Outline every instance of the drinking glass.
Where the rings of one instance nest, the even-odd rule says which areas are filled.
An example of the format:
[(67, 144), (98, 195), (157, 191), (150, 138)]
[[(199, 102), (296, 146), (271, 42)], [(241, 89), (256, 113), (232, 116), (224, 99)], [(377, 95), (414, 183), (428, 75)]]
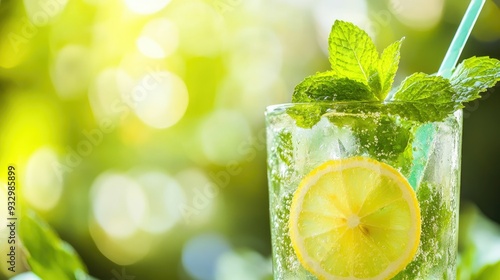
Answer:
[[(384, 169), (396, 170), (394, 174), (400, 174), (416, 197), (420, 219), (418, 247), (407, 263), (395, 274), (388, 277), (394, 279), (455, 279), (457, 252), (462, 120), (462, 112), (459, 110), (443, 119), (437, 118), (431, 122), (422, 122), (419, 116), (434, 116), (436, 108), (422, 103), (324, 102), (325, 103), (284, 104), (271, 106), (266, 109), (266, 118), (270, 209), (274, 279), (330, 279), (314, 270), (314, 245), (305, 253), (295, 244), (290, 229), (305, 225), (295, 225), (296, 219), (291, 219), (291, 213), (300, 214), (301, 209), (294, 209), (294, 200), (298, 200), (300, 184), (307, 185), (312, 179), (314, 171), (326, 163), (337, 164), (342, 167), (343, 162), (372, 162)], [(318, 247), (323, 259), (333, 259), (332, 263), (357, 263), (342, 276), (351, 279), (363, 278), (365, 268), (355, 259), (368, 257), (354, 255), (348, 252), (332, 252), (338, 249)], [(333, 182), (321, 186), (324, 192), (334, 195), (337, 185)], [(314, 244), (329, 244), (328, 235), (314, 237)], [(371, 257), (370, 265), (385, 262), (377, 257)], [(322, 268), (327, 275), (334, 271)], [(353, 250), (360, 244), (349, 244)], [(374, 194), (367, 194), (368, 199), (373, 199)], [(313, 215), (310, 221), (316, 221)]]

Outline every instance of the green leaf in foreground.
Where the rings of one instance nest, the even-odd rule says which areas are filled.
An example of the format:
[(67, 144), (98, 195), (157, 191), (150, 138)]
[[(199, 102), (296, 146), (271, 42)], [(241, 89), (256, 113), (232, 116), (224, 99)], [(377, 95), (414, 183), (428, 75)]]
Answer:
[(365, 31), (351, 23), (337, 20), (333, 26), (329, 38), (329, 58), (333, 71), (338, 77), (351, 79), (367, 85), (369, 84), (369, 80), (376, 68), (379, 59), (379, 55), (372, 40)]
[(500, 279), (500, 261), (494, 264), (490, 265), (489, 265), (482, 269), (478, 275), (479, 276), (472, 278), (475, 280), (491, 280)]
[(331, 71), (330, 72), (318, 73), (312, 76), (308, 77), (296, 87), (292, 97), (292, 102), (296, 103), (319, 102), (346, 101), (355, 101), (359, 100), (368, 101), (372, 101), (377, 100), (370, 90), (365, 84), (346, 78), (340, 78)]
[(473, 57), (463, 61), (454, 71), (450, 80), (453, 88), (456, 93), (453, 99), (457, 102), (468, 102), (480, 98), (480, 93), (484, 92), (489, 88), (493, 87), (496, 83), (500, 81), (500, 62), (499, 60), (487, 57)]
[(459, 253), (462, 255), (459, 263), (459, 279), (473, 279), (500, 279), (487, 277), (493, 275), (499, 270), (494, 266), (498, 266), (500, 262), (500, 226), (486, 217), (475, 205), (466, 204), (461, 210), (459, 232)]
[(33, 212), (31, 211), (22, 216), (19, 226), (19, 235), (24, 248), (27, 252), (27, 261), (32, 271), (42, 279), (53, 279), (70, 280), (91, 279), (87, 274), (86, 268), (72, 247), (67, 243), (61, 240), (51, 228)]

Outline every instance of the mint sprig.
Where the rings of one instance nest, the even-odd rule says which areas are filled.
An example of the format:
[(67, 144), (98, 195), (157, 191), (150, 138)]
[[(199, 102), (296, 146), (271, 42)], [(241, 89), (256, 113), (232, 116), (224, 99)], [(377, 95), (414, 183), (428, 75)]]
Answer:
[(384, 100), (391, 89), (398, 67), (400, 56), (400, 49), (402, 40), (396, 42), (391, 45), (380, 55), (377, 50), (374, 43), (367, 33), (351, 23), (340, 21), (336, 21), (332, 28), (329, 40), (329, 58), (333, 73), (340, 78), (346, 78), (367, 85), (377, 100)]
[[(475, 57), (465, 60), (453, 71), (450, 79), (443, 77), (421, 73), (416, 73), (404, 79), (402, 83), (393, 89), (393, 85), (399, 64), (402, 39), (390, 45), (380, 55), (368, 34), (353, 24), (342, 21), (335, 21), (329, 37), (329, 61), (333, 69), (308, 77), (295, 88), (292, 99), (293, 103), (314, 103), (310, 106), (290, 107), (287, 112), (296, 122), (297, 126), (304, 128), (311, 128), (325, 116), (337, 126), (348, 126), (369, 155), (399, 166), (409, 166), (414, 157), (412, 146), (414, 140), (411, 133), (413, 129), (425, 123), (442, 121), (459, 109), (464, 107), (464, 103), (480, 98), (480, 94), (500, 81), (500, 61), (486, 57)], [(342, 112), (355, 114), (350, 117), (332, 118), (324, 115), (337, 109), (323, 103), (339, 102), (350, 101), (368, 102), (357, 106), (343, 106)], [(373, 121), (356, 119), (357, 116), (370, 116), (372, 113)], [(407, 175), (408, 170), (401, 170)]]
[(398, 68), (402, 40), (396, 42), (391, 45), (380, 55), (368, 34), (351, 23), (340, 21), (335, 21), (329, 39), (329, 58), (332, 70), (316, 74), (308, 77), (296, 87), (292, 99), (293, 103), (314, 102), (353, 101), (383, 101), (390, 91)]
[[(500, 61), (489, 57), (474, 57), (465, 60), (454, 70), (450, 79), (434, 75), (430, 75), (423, 73), (416, 73), (408, 77), (394, 90), (394, 94), (390, 95), (400, 60), (400, 51), (403, 39), (391, 44), (379, 55), (374, 43), (367, 33), (352, 23), (337, 20), (333, 25), (329, 39), (329, 59), (332, 69), (326, 72), (316, 74), (307, 78), (296, 87), (291, 101), (297, 103), (312, 102), (316, 103), (340, 101), (364, 101), (379, 102), (388, 108), (378, 110), (388, 112), (406, 119), (423, 123), (428, 122), (441, 121), (458, 109), (463, 108), (465, 103), (480, 98), (480, 94), (500, 81)], [(305, 119), (299, 116), (301, 112), (293, 112), (292, 117), (296, 118), (299, 126), (312, 127), (321, 117)], [(326, 112), (321, 109), (320, 113)]]

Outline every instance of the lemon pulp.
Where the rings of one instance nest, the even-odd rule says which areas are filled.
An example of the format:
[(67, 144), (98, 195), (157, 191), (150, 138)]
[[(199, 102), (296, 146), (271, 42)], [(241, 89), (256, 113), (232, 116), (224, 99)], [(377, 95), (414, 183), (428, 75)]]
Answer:
[(301, 182), (293, 197), (290, 213), (289, 232), (293, 248), (301, 264), (314, 275), (321, 279), (389, 279), (405, 268), (415, 255), (420, 241), (421, 222), (419, 205), (415, 193), (404, 176), (391, 166), (366, 157), (354, 157), (352, 158), (328, 161), (310, 172)]

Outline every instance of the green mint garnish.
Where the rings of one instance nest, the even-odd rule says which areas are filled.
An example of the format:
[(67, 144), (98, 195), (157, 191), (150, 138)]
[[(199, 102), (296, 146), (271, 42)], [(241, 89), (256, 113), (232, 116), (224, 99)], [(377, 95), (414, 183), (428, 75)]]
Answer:
[(383, 159), (387, 161), (395, 161), (398, 159), (399, 155), (403, 153), (410, 142), (412, 136), (409, 129), (398, 123), (392, 117), (386, 116), (382, 116), (378, 118), (367, 119), (362, 122), (363, 126), (354, 126), (353, 129), (360, 141), (359, 145), (368, 149), (368, 153), (372, 155), (377, 155), (378, 159)]
[(463, 61), (453, 72), (450, 82), (456, 94), (454, 98), (454, 101), (462, 103), (471, 101), (480, 98), (480, 93), (484, 92), (489, 88), (494, 87), (497, 82), (500, 81), (500, 61), (498, 60), (487, 57), (473, 57)]
[(415, 73), (404, 80), (391, 100), (400, 101), (412, 101), (437, 104), (452, 102), (455, 93), (449, 80), (439, 76), (434, 76), (421, 73)]
[[(411, 75), (393, 89), (394, 79), (399, 65), (402, 40), (392, 44), (379, 54), (372, 40), (367, 33), (351, 23), (340, 21), (335, 21), (329, 39), (329, 59), (332, 69), (323, 73), (318, 73), (307, 78), (296, 87), (291, 100), (295, 103), (316, 103), (309, 106), (292, 107), (287, 112), (295, 120), (298, 126), (307, 129), (315, 125), (324, 114), (336, 110), (320, 103), (354, 101), (366, 102), (356, 106), (337, 105), (345, 115), (341, 118), (324, 116), (337, 126), (350, 128), (363, 151), (359, 151), (394, 165), (403, 167), (401, 171), (406, 177), (415, 170), (404, 170), (414, 165), (414, 157), (423, 157), (414, 152), (414, 142), (418, 145), (427, 143), (418, 139), (418, 129), (426, 128), (422, 124), (442, 121), (469, 102), (481, 98), (481, 93), (494, 86), (500, 81), (500, 61), (489, 57), (473, 57), (465, 60), (454, 69), (450, 78), (420, 73)], [(400, 273), (393, 279), (412, 279), (421, 275), (426, 275), (438, 266), (452, 266), (454, 259), (440, 252), (445, 243), (454, 241), (445, 236), (446, 228), (441, 225), (450, 225), (453, 221), (453, 213), (440, 192), (433, 190), (434, 186), (416, 180), (411, 183), (417, 194), (423, 222), (420, 248), (414, 260)], [(436, 275), (440, 279), (447, 279), (448, 275)], [(361, 122), (359, 117), (365, 117)]]
[[(329, 59), (332, 69), (328, 71), (310, 76), (296, 86), (292, 99), (293, 103), (313, 103), (310, 107), (290, 108), (287, 113), (294, 119), (299, 127), (310, 128), (320, 121), (324, 114), (334, 110), (317, 104), (339, 101), (352, 101), (369, 102), (353, 108), (346, 107), (342, 112), (367, 116), (371, 113), (377, 116), (375, 121), (356, 121), (345, 116), (338, 120), (328, 117), (336, 125), (350, 127), (362, 147), (366, 147), (369, 155), (400, 166), (409, 166), (414, 155), (412, 150), (413, 140), (410, 131), (425, 123), (442, 121), (459, 109), (464, 107), (464, 103), (480, 98), (480, 94), (500, 81), (500, 61), (486, 57), (475, 57), (465, 60), (455, 68), (450, 78), (422, 73), (416, 73), (404, 79), (402, 83), (393, 89), (393, 85), (400, 59), (400, 51), (403, 39), (390, 45), (380, 55), (368, 34), (352, 23), (337, 20), (333, 25), (329, 39)], [(409, 170), (400, 170), (405, 174)], [(406, 123), (404, 128), (401, 123)]]
[(281, 132), (277, 135), (277, 139), (278, 143), (276, 146), (277, 151), (276, 151), (278, 156), (280, 160), (286, 164), (287, 166), (291, 166), (293, 161), (293, 155), (292, 151), (293, 146), (292, 135), (290, 132)]
[(311, 102), (346, 101), (360, 100), (367, 101), (376, 101), (376, 98), (366, 84), (346, 78), (340, 78), (331, 71), (329, 72), (319, 73), (307, 78), (295, 88), (294, 94), (292, 98), (292, 102), (297, 103)]
[[(367, 85), (376, 99), (383, 100), (390, 90), (398, 67), (399, 62), (401, 41), (395, 43), (390, 46), (383, 52), (382, 56), (379, 55), (374, 43), (367, 33), (351, 23), (340, 21), (336, 21), (332, 28), (329, 40), (329, 58), (333, 73), (340, 78), (346, 78)], [(370, 99), (354, 99), (357, 100), (372, 100)]]
[[(337, 20), (332, 28), (329, 40), (329, 60), (333, 69), (323, 73), (318, 73), (307, 78), (296, 87), (292, 99), (293, 103), (314, 102), (353, 101), (389, 102), (394, 101), (401, 102), (398, 106), (394, 103), (387, 105), (386, 111), (404, 118), (422, 123), (442, 120), (458, 109), (464, 107), (463, 103), (480, 98), (480, 93), (495, 85), (500, 79), (500, 61), (487, 57), (474, 57), (465, 60), (454, 70), (451, 79), (422, 73), (416, 73), (408, 77), (396, 88), (395, 93), (389, 96), (399, 64), (402, 40), (397, 41), (386, 48), (382, 54), (378, 54), (374, 43), (367, 33), (352, 23)], [(298, 120), (298, 125), (306, 128), (312, 127), (320, 118), (300, 118), (297, 113), (291, 115)]]

